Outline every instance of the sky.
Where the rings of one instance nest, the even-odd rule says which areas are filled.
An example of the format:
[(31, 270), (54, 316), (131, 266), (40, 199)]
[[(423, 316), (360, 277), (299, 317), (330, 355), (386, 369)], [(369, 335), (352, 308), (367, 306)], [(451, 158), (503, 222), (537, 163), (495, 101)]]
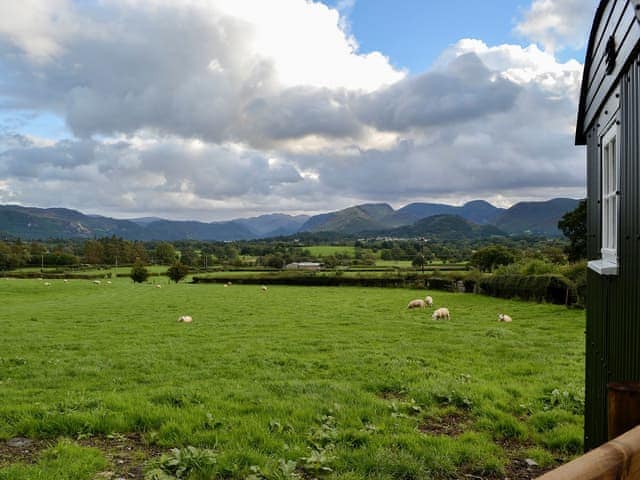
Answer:
[(596, 0), (323, 0), (24, 0), (20, 2), (0, 1), (0, 204), (74, 208), (87, 213), (128, 218), (147, 216), (213, 221), (278, 212), (314, 214), (367, 202), (386, 202), (397, 208), (413, 201), (459, 204), (481, 198), (503, 207), (520, 201), (585, 196), (585, 149), (574, 146), (574, 131), (586, 42), (596, 6)]

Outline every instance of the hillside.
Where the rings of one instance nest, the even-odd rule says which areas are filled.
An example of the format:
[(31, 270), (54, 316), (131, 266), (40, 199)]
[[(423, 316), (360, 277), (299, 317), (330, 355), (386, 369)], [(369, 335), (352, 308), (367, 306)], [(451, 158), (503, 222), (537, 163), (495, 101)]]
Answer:
[(301, 232), (310, 232), (333, 231), (345, 234), (353, 234), (366, 231), (380, 230), (396, 226), (401, 225), (394, 217), (395, 212), (391, 206), (387, 204), (363, 204), (338, 211), (314, 216), (309, 219), (300, 229)]
[(520, 202), (511, 207), (498, 218), (495, 224), (498, 228), (506, 232), (515, 234), (524, 233), (547, 236), (560, 236), (561, 232), (557, 229), (557, 224), (561, 217), (567, 212), (573, 210), (577, 207), (579, 200), (564, 198), (558, 198), (542, 202)]
[(307, 215), (300, 215), (294, 216), (282, 214), (268, 214), (256, 217), (235, 219), (233, 222), (243, 226), (250, 230), (257, 237), (266, 237), (285, 236), (294, 234), (298, 232), (303, 224), (311, 218)]
[(506, 233), (491, 225), (481, 225), (475, 224), (457, 215), (435, 215), (420, 220), (412, 225), (398, 228), (385, 232), (388, 236), (399, 237), (425, 237), (446, 240), (484, 238), (494, 236), (505, 236)]
[(506, 210), (498, 208), (487, 202), (482, 200), (475, 200), (467, 203), (460, 207), (443, 204), (429, 203), (413, 203), (401, 208), (397, 210), (396, 216), (406, 220), (406, 224), (410, 224), (420, 219), (436, 215), (456, 215), (461, 217), (474, 223), (483, 224), (492, 224)]
[(459, 223), (455, 225), (451, 217), (462, 219), (472, 226), (487, 226), (484, 230), (474, 230), (471, 235), (516, 234), (530, 234), (548, 236), (560, 236), (561, 232), (557, 228), (557, 222), (564, 214), (577, 206), (578, 200), (560, 198), (542, 202), (521, 202), (506, 210), (496, 207), (485, 201), (473, 201), (460, 206), (431, 203), (413, 203), (396, 210), (386, 203), (376, 203), (359, 205), (310, 217), (303, 215), (272, 214), (221, 222), (177, 221), (148, 217), (126, 220), (94, 215), (86, 215), (78, 211), (62, 208), (39, 208), (10, 205), (0, 206), (0, 231), (6, 237), (15, 237), (24, 239), (75, 238), (93, 238), (113, 235), (131, 240), (178, 240), (182, 239), (228, 241), (295, 235), (297, 233), (330, 233), (336, 235), (355, 235), (364, 233), (383, 232), (401, 236), (424, 236), (438, 230), (439, 224), (422, 220), (434, 217), (446, 216), (442, 228), (464, 233), (466, 227)]

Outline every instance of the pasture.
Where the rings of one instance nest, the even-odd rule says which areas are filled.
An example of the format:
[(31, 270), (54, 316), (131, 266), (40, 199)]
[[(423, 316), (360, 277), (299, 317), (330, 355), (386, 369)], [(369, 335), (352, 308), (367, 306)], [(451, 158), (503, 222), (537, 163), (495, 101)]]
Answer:
[[(195, 446), (211, 461), (191, 461), (194, 466), (183, 478), (283, 479), (288, 478), (392, 479), (499, 478), (527, 473), (525, 458), (537, 462), (530, 475), (580, 453), (582, 446), (584, 312), (556, 306), (510, 301), (475, 295), (431, 292), (435, 305), (451, 309), (452, 321), (431, 321), (430, 310), (406, 310), (407, 301), (428, 294), (418, 290), (273, 286), (263, 293), (258, 286), (170, 284), (157, 289), (150, 284), (135, 285), (120, 277), (111, 284), (53, 280), (48, 288), (39, 280), (0, 280), (0, 480), (47, 479), (142, 478), (157, 457), (175, 447)], [(16, 454), (4, 441), (19, 436), (34, 441), (31, 453)], [(513, 324), (498, 324), (497, 313), (510, 313)], [(192, 325), (175, 322), (183, 313), (194, 317)]]

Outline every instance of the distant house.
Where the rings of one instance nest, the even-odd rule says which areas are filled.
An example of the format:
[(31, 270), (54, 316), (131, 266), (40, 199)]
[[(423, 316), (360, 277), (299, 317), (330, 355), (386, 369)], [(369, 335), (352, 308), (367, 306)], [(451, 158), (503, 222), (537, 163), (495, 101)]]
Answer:
[(583, 76), (576, 135), (576, 145), (587, 145), (587, 229), (588, 273), (586, 351), (585, 448), (591, 449), (607, 441), (607, 383), (640, 381), (640, 99), (640, 0), (602, 0), (597, 10), (589, 41)]
[(287, 270), (319, 270), (323, 267), (321, 263), (311, 262), (294, 262), (288, 264), (283, 267)]

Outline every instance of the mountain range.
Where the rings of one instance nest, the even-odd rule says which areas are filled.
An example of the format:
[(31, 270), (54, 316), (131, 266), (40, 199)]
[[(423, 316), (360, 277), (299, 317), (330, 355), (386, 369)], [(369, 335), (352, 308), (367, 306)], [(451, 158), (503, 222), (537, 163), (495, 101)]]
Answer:
[(225, 241), (288, 236), (303, 232), (313, 233), (332, 232), (344, 235), (387, 235), (401, 237), (438, 235), (444, 238), (461, 235), (467, 238), (505, 234), (530, 234), (544, 236), (560, 236), (557, 223), (564, 213), (575, 209), (579, 200), (559, 198), (543, 202), (520, 202), (508, 209), (498, 208), (485, 201), (479, 200), (456, 206), (434, 203), (412, 203), (395, 211), (389, 204), (363, 204), (336, 211), (313, 216), (276, 214), (218, 222), (178, 221), (152, 217), (118, 219), (95, 215), (86, 215), (78, 211), (62, 208), (40, 208), (11, 205), (0, 205), (0, 236), (26, 239), (73, 238), (93, 238), (113, 235), (132, 240), (164, 240), (171, 241), (188, 239)]

